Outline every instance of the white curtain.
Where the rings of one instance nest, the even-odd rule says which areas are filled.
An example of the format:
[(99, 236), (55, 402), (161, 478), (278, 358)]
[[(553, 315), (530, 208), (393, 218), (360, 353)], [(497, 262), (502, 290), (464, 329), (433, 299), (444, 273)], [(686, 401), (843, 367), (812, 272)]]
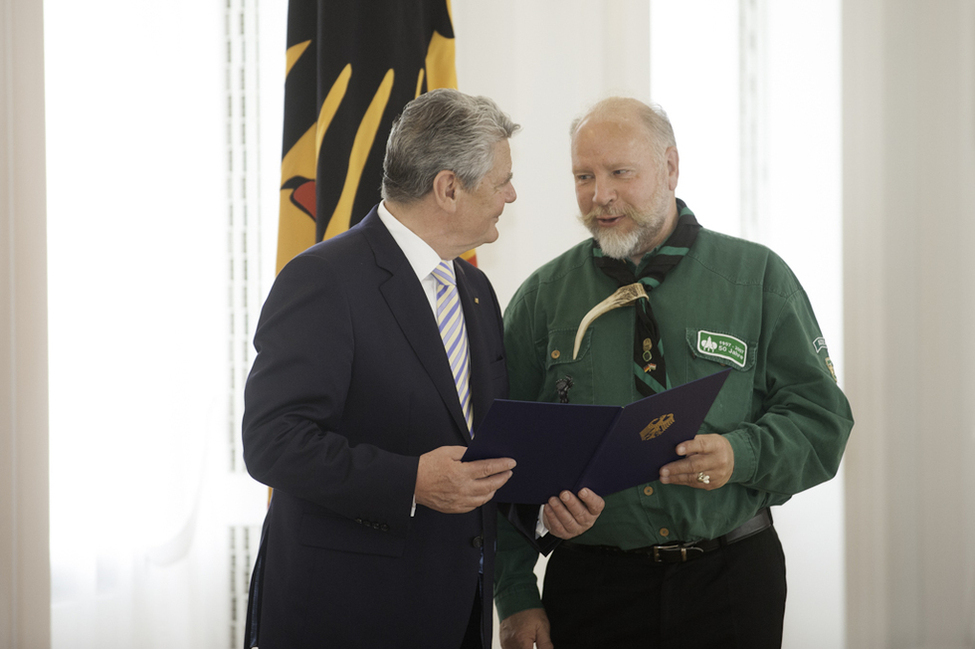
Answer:
[[(47, 109), (50, 340), (52, 637), (54, 648), (240, 647), (244, 593), (268, 492), (243, 473), (238, 450), (240, 373), (231, 372), (231, 358), (246, 358), (232, 332), (240, 327), (240, 268), (230, 268), (240, 235), (231, 225), (229, 206), (238, 192), (236, 170), (242, 162), (230, 145), (238, 136), (236, 95), (241, 81), (228, 62), (229, 36), (239, 37), (239, 22), (228, 17), (229, 2), (119, 0), (45, 1)], [(283, 75), (284, 3), (278, 3), (279, 40), (269, 39), (274, 70)], [(275, 142), (267, 147), (271, 201), (276, 201), (280, 121)], [(280, 92), (281, 80), (269, 75), (273, 90)], [(261, 210), (250, 205), (251, 219)]]

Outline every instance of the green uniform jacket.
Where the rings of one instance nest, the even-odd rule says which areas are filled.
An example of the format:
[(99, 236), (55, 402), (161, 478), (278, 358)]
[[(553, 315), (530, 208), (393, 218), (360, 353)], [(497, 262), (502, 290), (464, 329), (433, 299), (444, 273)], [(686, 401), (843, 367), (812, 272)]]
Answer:
[[(573, 541), (629, 548), (716, 538), (736, 528), (766, 506), (783, 504), (794, 494), (834, 477), (853, 424), (849, 403), (837, 385), (826, 345), (808, 300), (796, 277), (779, 257), (761, 245), (702, 229), (688, 254), (648, 296), (660, 328), (669, 388), (731, 367), (732, 371), (699, 432), (724, 434), (734, 450), (734, 472), (729, 483), (713, 492), (653, 482), (606, 497), (606, 508), (591, 529)], [(624, 405), (642, 398), (635, 386), (633, 352), (635, 316), (632, 304), (606, 313), (590, 324), (575, 360), (572, 351), (578, 325), (589, 310), (614, 292), (618, 285), (592, 264), (593, 240), (584, 241), (535, 271), (516, 292), (504, 315), (511, 399), (557, 402), (556, 381), (569, 374), (574, 382), (567, 395), (571, 403)], [(533, 569), (538, 552), (504, 519), (499, 528), (495, 597), (501, 618), (541, 604)]]

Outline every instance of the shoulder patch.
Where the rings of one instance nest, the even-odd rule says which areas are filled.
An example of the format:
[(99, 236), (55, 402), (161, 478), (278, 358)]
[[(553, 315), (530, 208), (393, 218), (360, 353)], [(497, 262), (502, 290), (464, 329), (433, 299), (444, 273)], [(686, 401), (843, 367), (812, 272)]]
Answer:
[(825, 357), (825, 363), (829, 372), (835, 383), (838, 383), (838, 378), (836, 374), (835, 369), (829, 357)]

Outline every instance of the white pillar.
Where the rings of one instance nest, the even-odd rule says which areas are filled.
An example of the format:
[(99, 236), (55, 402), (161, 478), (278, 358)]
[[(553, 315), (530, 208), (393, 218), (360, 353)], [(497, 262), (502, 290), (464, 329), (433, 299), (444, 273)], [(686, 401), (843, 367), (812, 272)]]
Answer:
[(43, 3), (35, 0), (0, 0), (0, 486), (0, 647), (40, 649), (50, 646), (50, 586), (48, 500), (48, 439), (45, 160), (43, 37)]
[(843, 0), (844, 217), (846, 384), (857, 422), (847, 455), (848, 646), (861, 649), (899, 647), (952, 649), (975, 646), (975, 490), (971, 482), (975, 457), (973, 406), (975, 347), (968, 342), (975, 326), (975, 268), (971, 256), (975, 243), (975, 1), (955, 0), (921, 3), (908, 0)]

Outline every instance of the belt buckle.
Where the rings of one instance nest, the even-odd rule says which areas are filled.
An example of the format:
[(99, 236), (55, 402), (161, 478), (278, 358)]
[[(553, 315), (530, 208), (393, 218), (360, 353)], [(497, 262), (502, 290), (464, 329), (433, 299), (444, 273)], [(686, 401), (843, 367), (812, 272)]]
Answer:
[[(705, 550), (692, 543), (687, 544), (656, 545), (652, 546), (653, 550), (653, 559), (655, 563), (682, 563), (688, 561), (689, 558), (688, 551), (693, 551), (704, 555)], [(661, 551), (668, 553), (679, 550), (680, 559), (676, 559), (676, 554), (661, 555)], [(667, 556), (675, 558), (668, 560)]]
[(677, 544), (673, 544), (671, 545), (656, 545), (652, 546), (653, 553), (652, 555), (655, 563), (661, 563), (665, 561), (660, 554), (661, 550), (666, 551), (676, 550), (681, 546)]

